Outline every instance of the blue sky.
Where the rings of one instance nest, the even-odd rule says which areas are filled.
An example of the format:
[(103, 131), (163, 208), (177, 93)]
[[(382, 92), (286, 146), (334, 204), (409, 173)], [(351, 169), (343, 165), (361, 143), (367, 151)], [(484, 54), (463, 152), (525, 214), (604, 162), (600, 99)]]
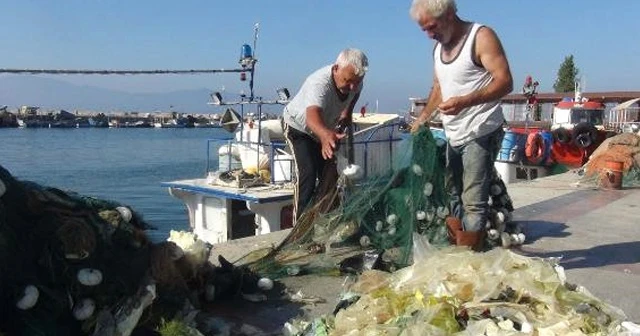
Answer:
[[(386, 0), (251, 0), (238, 1), (196, 0), (166, 1), (162, 0), (0, 0), (2, 55), (1, 68), (174, 69), (211, 69), (236, 67), (241, 44), (252, 41), (254, 23), (260, 22), (260, 33), (257, 50), (258, 64), (257, 94), (269, 97), (277, 87), (288, 87), (295, 92), (306, 76), (315, 69), (332, 62), (339, 51), (346, 47), (357, 47), (369, 54), (370, 66), (361, 103), (369, 102), (372, 107), (378, 99), (380, 111), (393, 113), (408, 106), (408, 97), (424, 96), (432, 83), (432, 43), (408, 16), (410, 1)], [(560, 64), (566, 55), (573, 54), (588, 91), (613, 90), (639, 90), (640, 60), (640, 0), (568, 0), (556, 1), (458, 0), (459, 15), (463, 18), (487, 24), (496, 30), (506, 49), (518, 91), (526, 75), (530, 74), (541, 83), (541, 91), (551, 91)], [(200, 88), (219, 89), (224, 87), (229, 94), (239, 92), (244, 86), (238, 79), (238, 74), (219, 75), (161, 76), (64, 76), (55, 78), (78, 84), (103, 87), (131, 92), (161, 92)]]

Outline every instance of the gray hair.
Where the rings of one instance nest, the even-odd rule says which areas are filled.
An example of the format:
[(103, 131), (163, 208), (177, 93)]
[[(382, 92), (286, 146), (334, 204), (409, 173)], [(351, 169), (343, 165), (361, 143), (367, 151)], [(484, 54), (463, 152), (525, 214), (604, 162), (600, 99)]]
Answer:
[(340, 52), (335, 63), (340, 67), (344, 67), (350, 65), (354, 67), (355, 73), (358, 77), (363, 77), (368, 69), (368, 58), (361, 50), (352, 48), (348, 48)]
[(436, 18), (440, 18), (448, 9), (452, 9), (454, 13), (457, 12), (457, 8), (455, 0), (413, 0), (410, 10), (410, 15), (414, 21), (418, 21), (423, 14), (428, 14)]

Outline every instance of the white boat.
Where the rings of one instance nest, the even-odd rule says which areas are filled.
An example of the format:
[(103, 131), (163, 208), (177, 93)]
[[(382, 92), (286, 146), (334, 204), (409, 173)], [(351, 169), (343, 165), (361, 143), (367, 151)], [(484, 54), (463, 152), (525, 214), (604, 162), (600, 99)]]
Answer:
[[(234, 139), (208, 139), (208, 164), (212, 153), (218, 157), (219, 165), (208, 165), (206, 175), (200, 178), (165, 182), (161, 185), (167, 187), (170, 194), (184, 202), (187, 210), (191, 230), (201, 239), (213, 244), (248, 236), (264, 234), (291, 227), (292, 219), (294, 164), (288, 148), (285, 144), (279, 120), (258, 122), (259, 126), (249, 129), (243, 128), (236, 132)], [(398, 130), (399, 114), (375, 114), (362, 117), (354, 115), (354, 163), (364, 168), (365, 176), (383, 173), (392, 168), (392, 158), (397, 154), (401, 135)], [(338, 169), (346, 166), (346, 146), (342, 146), (338, 152)], [(245, 175), (248, 171), (254, 175)], [(268, 175), (268, 182), (263, 181)]]
[[(241, 94), (239, 101), (231, 102), (225, 101), (220, 92), (212, 92), (210, 105), (229, 106), (220, 120), (220, 127), (235, 134), (231, 137), (207, 140), (207, 169), (201, 178), (164, 182), (162, 186), (167, 187), (170, 194), (183, 202), (187, 209), (190, 228), (199, 238), (213, 244), (248, 236), (265, 234), (287, 228), (292, 226), (294, 160), (284, 140), (281, 120), (266, 120), (262, 105), (285, 105), (289, 98), (289, 90), (277, 89), (278, 98), (270, 101), (255, 96), (253, 91), (256, 60), (254, 56), (258, 28), (256, 24), (253, 48), (246, 44), (242, 46), (239, 63), (242, 68), (240, 80), (249, 80), (249, 95)], [(391, 169), (401, 138), (397, 124), (403, 119), (397, 114), (370, 114), (365, 116), (353, 115), (353, 163), (362, 167), (365, 176), (380, 174)], [(346, 158), (337, 161), (339, 172), (347, 165), (346, 145), (341, 145), (336, 156)], [(212, 165), (212, 156), (218, 159), (218, 165)], [(252, 105), (251, 111), (244, 111), (246, 105)], [(239, 113), (232, 108), (237, 107)]]

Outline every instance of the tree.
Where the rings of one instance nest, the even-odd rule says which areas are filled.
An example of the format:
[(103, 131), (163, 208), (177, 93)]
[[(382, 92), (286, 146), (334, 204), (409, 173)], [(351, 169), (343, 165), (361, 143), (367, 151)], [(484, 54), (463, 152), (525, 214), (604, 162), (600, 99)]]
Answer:
[(566, 56), (558, 71), (557, 77), (553, 87), (556, 93), (574, 92), (575, 87), (575, 83), (577, 79), (579, 70), (575, 65), (573, 55), (568, 55), (570, 56)]

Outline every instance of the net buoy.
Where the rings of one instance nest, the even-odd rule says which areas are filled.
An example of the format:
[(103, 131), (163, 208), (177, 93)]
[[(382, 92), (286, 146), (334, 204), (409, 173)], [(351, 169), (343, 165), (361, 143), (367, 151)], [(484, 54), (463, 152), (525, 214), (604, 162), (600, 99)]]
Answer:
[(16, 308), (23, 310), (27, 310), (33, 307), (37, 303), (39, 296), (39, 291), (36, 286), (32, 285), (27, 285), (24, 289), (23, 295), (20, 299), (16, 304)]
[(133, 216), (131, 211), (129, 208), (122, 206), (118, 206), (120, 207), (116, 207), (116, 209), (120, 214), (121, 215), (123, 220), (128, 223), (130, 222)]
[(82, 321), (90, 318), (93, 314), (95, 310), (95, 302), (91, 299), (87, 298), (82, 300), (81, 300), (79, 304), (74, 307), (73, 311), (73, 315), (77, 320)]
[(103, 276), (100, 270), (88, 268), (83, 268), (78, 271), (77, 275), (77, 279), (82, 285), (89, 286), (95, 286), (101, 283), (103, 279)]
[(258, 288), (259, 288), (264, 291), (268, 291), (274, 288), (274, 283), (271, 279), (264, 277), (266, 278), (260, 278), (257, 283)]

